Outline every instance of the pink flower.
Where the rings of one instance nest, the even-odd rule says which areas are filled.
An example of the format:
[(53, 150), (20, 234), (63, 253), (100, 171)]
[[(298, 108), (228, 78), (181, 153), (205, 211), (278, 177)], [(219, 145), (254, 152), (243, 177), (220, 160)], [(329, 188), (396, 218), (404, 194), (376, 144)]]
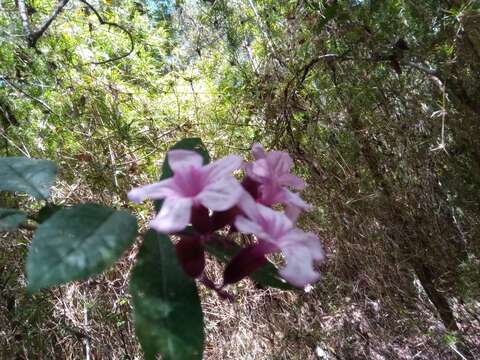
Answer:
[(159, 213), (151, 223), (151, 227), (160, 232), (169, 233), (181, 231), (191, 222), (192, 210), (203, 206), (215, 211), (224, 211), (234, 206), (239, 200), (243, 192), (242, 187), (232, 175), (233, 171), (240, 168), (243, 160), (240, 156), (231, 155), (204, 166), (202, 158), (197, 152), (186, 150), (170, 150), (167, 156), (169, 164), (173, 172), (173, 177), (156, 183), (135, 188), (128, 193), (129, 200), (139, 203), (147, 199), (164, 199), (163, 205)]
[[(245, 251), (249, 258), (260, 259), (263, 255), (274, 252), (282, 251), (286, 260), (286, 266), (279, 271), (280, 275), (289, 282), (295, 286), (302, 287), (314, 283), (319, 280), (320, 275), (313, 267), (314, 263), (324, 260), (324, 253), (318, 237), (312, 233), (307, 233), (302, 231), (295, 227), (292, 221), (284, 214), (260, 204), (256, 203), (252, 197), (246, 193), (238, 205), (246, 216), (237, 216), (235, 223), (236, 228), (242, 233), (253, 234), (260, 240), (254, 249), (248, 247)], [(247, 264), (247, 259), (234, 259), (237, 264)], [(235, 275), (228, 275), (232, 278), (236, 279), (240, 277)], [(244, 276), (243, 270), (240, 269), (236, 271)], [(256, 263), (261, 264), (259, 259)]]
[(312, 207), (305, 202), (295, 193), (286, 188), (291, 187), (300, 190), (304, 189), (305, 185), (304, 181), (300, 178), (290, 173), (293, 166), (293, 161), (287, 153), (279, 151), (273, 151), (266, 153), (260, 144), (254, 144), (252, 148), (252, 153), (255, 159), (254, 162), (245, 165), (247, 176), (259, 184), (259, 196), (258, 201), (263, 204), (269, 206), (276, 204), (281, 203), (286, 205), (286, 213), (292, 220), (296, 220), (301, 210), (308, 210)]

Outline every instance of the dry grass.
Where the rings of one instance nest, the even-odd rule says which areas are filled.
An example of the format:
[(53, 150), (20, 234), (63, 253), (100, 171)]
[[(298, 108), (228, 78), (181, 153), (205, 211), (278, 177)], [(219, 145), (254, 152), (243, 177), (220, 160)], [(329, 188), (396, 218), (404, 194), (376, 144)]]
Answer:
[[(439, 321), (435, 318), (420, 291), (417, 310), (396, 318), (384, 310), (379, 302), (352, 299), (335, 293), (334, 277), (328, 276), (324, 283), (310, 292), (286, 292), (273, 289), (259, 289), (249, 279), (229, 289), (237, 297), (233, 305), (222, 300), (205, 288), (201, 289), (207, 336), (205, 359), (449, 359), (458, 358), (448, 344), (448, 339)], [(142, 359), (132, 326), (128, 290), (128, 278), (136, 251), (136, 246), (111, 270), (100, 277), (81, 283), (74, 283), (49, 291), (44, 291), (30, 298), (24, 294), (23, 259), (25, 251), (25, 236), (10, 235), (1, 237), (2, 266), (0, 308), (0, 359), (86, 359), (88, 350), (89, 359)], [(463, 329), (472, 345), (480, 346), (478, 336), (480, 325), (478, 317), (480, 304), (470, 304), (469, 310), (457, 303), (455, 307)], [(212, 276), (220, 277), (222, 267), (209, 260), (209, 271)]]
[[(248, 279), (228, 289), (237, 298), (233, 304), (220, 299), (208, 289), (200, 285), (207, 337), (204, 359), (422, 359), (455, 359), (459, 357), (449, 345), (453, 338), (447, 334), (435, 315), (421, 287), (416, 286), (417, 294), (408, 302), (417, 304), (414, 308), (397, 308), (395, 312), (381, 299), (369, 299), (369, 286), (368, 274), (363, 274), (351, 284), (340, 281), (336, 273), (340, 268), (335, 256), (338, 252), (333, 241), (326, 241), (330, 260), (324, 270), (324, 280), (308, 293), (301, 291), (292, 292), (259, 288)], [(109, 272), (88, 281), (72, 283), (56, 289), (43, 291), (30, 298), (25, 294), (24, 261), (30, 234), (23, 231), (0, 236), (0, 359), (141, 359), (142, 355), (133, 329), (128, 281), (138, 247), (138, 242)], [(75, 184), (59, 183), (55, 195), (58, 199), (66, 198), (68, 203), (98, 201), (99, 197), (106, 203), (118, 205), (122, 203), (121, 196), (106, 191), (100, 195), (82, 184), (84, 179), (79, 178)], [(454, 300), (454, 307), (463, 332), (471, 347), (480, 348), (480, 303), (473, 301), (466, 305)], [(221, 279), (222, 267), (210, 258), (207, 267), (211, 278)], [(312, 224), (306, 223), (314, 231), (320, 231)]]

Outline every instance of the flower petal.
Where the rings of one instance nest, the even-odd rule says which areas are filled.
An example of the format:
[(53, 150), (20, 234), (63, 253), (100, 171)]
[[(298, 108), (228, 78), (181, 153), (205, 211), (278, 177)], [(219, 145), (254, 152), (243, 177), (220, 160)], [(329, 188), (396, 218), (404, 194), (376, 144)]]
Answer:
[(304, 201), (298, 194), (292, 192), (287, 189), (283, 189), (284, 197), (283, 201), (285, 204), (285, 213), (289, 219), (290, 219), (294, 222), (296, 222), (302, 210), (309, 211), (312, 209), (312, 206)]
[(131, 189), (127, 196), (130, 200), (137, 203), (140, 203), (146, 199), (162, 199), (168, 197), (176, 196), (177, 192), (172, 179), (167, 179), (162, 181), (148, 185), (138, 187)]
[(256, 234), (254, 235), (262, 234), (263, 236), (263, 231), (260, 225), (255, 222), (250, 220), (243, 216), (240, 215), (236, 217), (235, 222), (235, 226), (239, 232), (246, 234)]
[(272, 238), (276, 239), (276, 243), (280, 239), (293, 228), (293, 223), (284, 213), (277, 211), (265, 206), (259, 204), (258, 208), (262, 218), (262, 224), (263, 230), (269, 234)]
[(258, 143), (254, 143), (256, 144), (253, 144), (252, 149), (251, 151), (254, 158), (256, 160), (267, 157), (264, 149), (262, 145)]
[(279, 176), (290, 172), (290, 170), (293, 166), (293, 161), (289, 154), (285, 152), (279, 151), (271, 151), (266, 155), (266, 159), (269, 165), (272, 176)]
[(187, 226), (190, 221), (191, 216), (192, 200), (188, 198), (172, 198), (166, 198), (159, 213), (154, 220), (152, 220), (150, 224), (152, 228), (162, 233), (171, 233), (183, 230)]
[(325, 260), (325, 255), (320, 241), (318, 237), (314, 234), (310, 232), (307, 233), (299, 229), (294, 228), (290, 231), (280, 239), (278, 244), (281, 249), (288, 248), (302, 247), (307, 249), (311, 255), (314, 261), (318, 261), (319, 262)]
[(312, 210), (313, 206), (304, 201), (299, 195), (287, 189), (284, 189), (285, 199), (286, 204), (290, 204), (307, 211)]
[(258, 209), (258, 205), (257, 203), (251, 195), (250, 193), (246, 192), (244, 192), (240, 198), (238, 204), (239, 209), (243, 212), (246, 216), (254, 221), (259, 221), (261, 217)]
[(212, 182), (228, 176), (230, 177), (233, 171), (238, 169), (242, 167), (243, 160), (240, 156), (234, 155), (230, 155), (223, 158), (213, 162), (205, 166), (203, 170), (206, 174), (207, 181)]
[(250, 173), (252, 174), (254, 178), (267, 179), (271, 174), (270, 170), (269, 165), (266, 158), (262, 158), (254, 162), (251, 166), (251, 167), (247, 168), (247, 172), (250, 168)]
[(195, 200), (199, 201), (203, 205), (212, 210), (219, 211), (224, 211), (234, 206), (238, 202), (244, 191), (240, 184), (232, 176), (209, 184), (196, 196)]
[(304, 180), (299, 177), (289, 173), (285, 173), (285, 174), (280, 175), (277, 180), (280, 185), (285, 186), (289, 186), (295, 188), (299, 190), (303, 190), (305, 188), (305, 184)]
[(313, 258), (308, 248), (302, 246), (298, 247), (290, 246), (282, 249), (287, 263), (285, 267), (279, 270), (279, 274), (287, 281), (295, 286), (302, 287), (317, 282), (320, 278), (320, 273), (313, 268)]
[(182, 169), (189, 168), (189, 167), (198, 168), (202, 167), (203, 159), (200, 154), (194, 151), (179, 149), (174, 150), (170, 150), (167, 156), (170, 167), (174, 173)]

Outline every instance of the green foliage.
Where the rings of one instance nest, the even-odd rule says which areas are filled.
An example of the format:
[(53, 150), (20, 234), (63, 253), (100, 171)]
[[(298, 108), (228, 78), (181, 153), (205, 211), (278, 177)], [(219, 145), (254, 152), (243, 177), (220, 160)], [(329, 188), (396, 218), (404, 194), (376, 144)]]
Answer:
[(75, 280), (84, 279), (97, 274), (109, 268), (133, 242), (137, 233), (136, 219), (131, 215), (123, 211), (118, 211), (95, 204), (84, 204), (70, 208), (60, 210), (47, 220), (41, 224), (35, 234), (27, 259), (26, 269), (28, 281), (28, 288), (30, 292)]
[(158, 354), (161, 354), (163, 359), (169, 360), (180, 359), (202, 359), (204, 336), (204, 328), (202, 311), (196, 286), (194, 280), (188, 277), (179, 266), (173, 245), (168, 237), (150, 230), (146, 235), (135, 266), (132, 273), (130, 284), (130, 291), (132, 295), (134, 310), (134, 318), (136, 333), (142, 346), (146, 360), (156, 359)]
[(10, 231), (14, 230), (26, 219), (26, 215), (23, 211), (12, 209), (6, 209), (0, 208), (0, 231)]
[(37, 160), (25, 158), (8, 157), (10, 158), (0, 158), (0, 190), (14, 192), (20, 192), (29, 194), (38, 199), (47, 199), (51, 188), (54, 182), (57, 170), (56, 166), (53, 162), (45, 160)]
[[(318, 209), (301, 221), (329, 240), (331, 273), (326, 282), (334, 285), (340, 309), (346, 291), (355, 291), (356, 296), (382, 302), (383, 308), (405, 314), (404, 309), (420, 302), (414, 287), (415, 261), (432, 270), (433, 282), (443, 297), (474, 299), (478, 291), (478, 268), (480, 230), (479, 101), (479, 3), (475, 1), (353, 1), (290, 1), (262, 0), (178, 2), (166, 16), (149, 16), (139, 0), (95, 1), (100, 15), (132, 32), (136, 49), (128, 57), (101, 65), (93, 64), (127, 52), (131, 43), (126, 33), (99, 23), (95, 15), (79, 2), (71, 2), (39, 41), (36, 50), (27, 47), (15, 0), (0, 1), (0, 151), (2, 155), (54, 159), (62, 168), (54, 198), (63, 197), (66, 206), (88, 196), (119, 207), (127, 205), (126, 193), (133, 185), (158, 177), (157, 161), (178, 138), (200, 136), (215, 157), (232, 151), (246, 154), (253, 141), (260, 141), (270, 148), (289, 150), (310, 185), (309, 201)], [(8, 190), (0, 181), (0, 190), (26, 192), (40, 200), (49, 196), (46, 187), (41, 192), (28, 186), (22, 176), (5, 176), (4, 167), (0, 169), (0, 178), (9, 182)], [(26, 1), (36, 10), (28, 16), (36, 28), (57, 4), (56, 0)], [(7, 208), (14, 203), (38, 210), (26, 197), (9, 198), (0, 205)], [(46, 224), (57, 215), (43, 208), (37, 218)], [(409, 49), (397, 48), (398, 40), (404, 40)]]

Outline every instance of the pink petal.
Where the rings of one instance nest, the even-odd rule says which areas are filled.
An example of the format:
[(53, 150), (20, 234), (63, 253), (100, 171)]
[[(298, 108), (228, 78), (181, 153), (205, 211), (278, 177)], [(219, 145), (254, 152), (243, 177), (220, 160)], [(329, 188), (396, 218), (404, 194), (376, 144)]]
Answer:
[(318, 237), (314, 234), (309, 232), (310, 233), (306, 233), (305, 243), (306, 245), (309, 249), (315, 262), (323, 262), (325, 259), (325, 254), (322, 246)]
[(255, 222), (250, 220), (243, 216), (240, 215), (236, 217), (235, 222), (235, 226), (239, 232), (246, 234), (256, 234), (254, 235), (264, 234), (262, 229), (260, 225)]
[(297, 194), (287, 189), (284, 189), (285, 199), (286, 204), (290, 204), (307, 211), (312, 210), (313, 206), (307, 203)]
[(171, 179), (168, 179), (152, 184), (134, 188), (127, 195), (130, 200), (137, 203), (140, 203), (146, 199), (162, 199), (166, 197), (176, 196), (177, 193), (174, 184)]
[(195, 200), (199, 201), (203, 205), (208, 208), (215, 211), (223, 211), (235, 206), (244, 192), (244, 191), (240, 184), (232, 176), (209, 184), (196, 196)]
[(245, 180), (250, 179), (250, 181), (255, 181), (253, 182), (261, 183), (262, 182), (262, 178), (258, 177), (253, 171), (253, 169), (254, 163), (246, 163), (245, 162), (244, 167), (247, 177), (246, 175)]
[(287, 233), (293, 228), (293, 224), (291, 220), (282, 212), (276, 211), (270, 208), (259, 204), (258, 207), (263, 220), (262, 222), (264, 231), (277, 241)]
[(188, 150), (179, 149), (175, 150), (170, 150), (167, 156), (170, 167), (174, 173), (182, 169), (185, 169), (190, 167), (197, 168), (202, 167), (203, 162), (203, 158), (198, 153)]
[(305, 188), (305, 184), (304, 180), (299, 177), (289, 173), (286, 173), (280, 176), (279, 176), (277, 180), (280, 185), (285, 186), (289, 186), (295, 188), (299, 190), (303, 190)]
[(292, 247), (282, 248), (287, 264), (284, 268), (279, 270), (280, 275), (287, 281), (295, 286), (302, 287), (317, 282), (320, 278), (320, 273), (314, 270), (313, 265), (313, 260), (309, 249), (305, 247)]
[(314, 261), (318, 261), (319, 262), (325, 260), (325, 255), (320, 241), (318, 237), (314, 234), (310, 232), (308, 233), (304, 232), (299, 229), (295, 228), (291, 230), (280, 239), (279, 240), (278, 245), (283, 249), (302, 248), (306, 248), (311, 255)]
[(252, 196), (248, 192), (244, 192), (239, 200), (238, 205), (240, 209), (246, 216), (255, 221), (259, 221), (261, 217), (258, 209), (258, 205)]
[(264, 179), (264, 178), (268, 178), (270, 175), (270, 170), (269, 165), (267, 161), (267, 159), (259, 159), (253, 163), (250, 169), (251, 174), (255, 177), (258, 177)]
[(272, 175), (279, 176), (286, 173), (289, 173), (293, 165), (293, 161), (291, 157), (285, 152), (277, 151), (273, 151), (268, 153), (266, 159), (271, 169)]
[(253, 144), (252, 149), (251, 151), (254, 158), (256, 160), (267, 157), (264, 149), (262, 145), (258, 143), (254, 143), (256, 144)]
[(191, 216), (192, 200), (188, 198), (166, 198), (159, 213), (150, 224), (152, 228), (162, 233), (171, 233), (183, 230), (189, 223)]
[(288, 190), (278, 185), (272, 181), (265, 181), (259, 187), (259, 191), (261, 195), (260, 198), (260, 202), (267, 206), (271, 206), (278, 203), (284, 203), (286, 200), (286, 195), (285, 191)]
[(234, 155), (230, 155), (206, 165), (203, 169), (207, 175), (207, 181), (215, 181), (227, 176), (231, 176), (233, 171), (238, 169), (242, 167), (243, 160), (240, 156)]

